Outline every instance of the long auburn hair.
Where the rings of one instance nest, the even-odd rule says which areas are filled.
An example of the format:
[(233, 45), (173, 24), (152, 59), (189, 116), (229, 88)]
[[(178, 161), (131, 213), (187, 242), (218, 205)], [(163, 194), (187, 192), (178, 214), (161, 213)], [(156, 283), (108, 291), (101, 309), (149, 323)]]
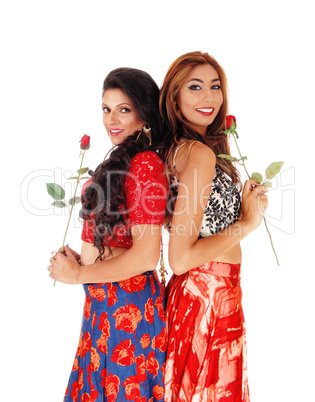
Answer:
[(79, 216), (87, 221), (91, 220), (90, 215), (93, 210), (95, 227), (94, 232), (94, 245), (100, 250), (97, 259), (101, 260), (105, 249), (103, 243), (111, 249), (105, 236), (109, 235), (114, 238), (113, 227), (124, 222), (122, 206), (126, 204), (126, 197), (124, 189), (125, 178), (129, 170), (131, 160), (137, 153), (149, 150), (156, 151), (160, 158), (164, 161), (168, 145), (159, 112), (159, 88), (155, 82), (149, 74), (141, 70), (130, 68), (119, 68), (110, 72), (104, 80), (102, 95), (109, 89), (120, 89), (129, 99), (139, 118), (151, 127), (152, 144), (150, 145), (148, 137), (142, 133), (138, 138), (139, 131), (129, 136), (120, 144), (112, 148), (108, 158), (106, 154), (104, 161), (93, 171), (88, 171), (94, 181), (86, 189), (81, 198), (82, 206)]
[[(222, 133), (225, 128), (225, 120), (228, 110), (227, 82), (224, 70), (214, 58), (205, 52), (196, 51), (187, 53), (179, 57), (172, 63), (167, 72), (160, 93), (160, 98), (159, 103), (160, 113), (165, 124), (167, 133), (171, 140), (171, 144), (167, 153), (165, 165), (168, 181), (170, 184), (170, 176), (177, 174), (173, 165), (175, 150), (181, 140), (185, 140), (188, 143), (192, 141), (198, 141), (205, 144), (211, 148), (216, 155), (223, 154), (230, 154), (229, 142), (226, 134)], [(207, 132), (205, 137), (195, 132), (192, 125), (182, 114), (180, 110), (177, 106), (177, 98), (180, 90), (192, 69), (200, 65), (209, 64), (215, 69), (219, 76), (223, 98), (223, 102), (217, 115), (212, 124), (208, 126)], [(231, 161), (217, 157), (216, 163), (221, 169), (225, 173), (231, 178), (234, 184), (241, 188), (240, 177), (237, 170)], [(167, 207), (165, 223), (168, 224), (171, 219), (172, 211)]]

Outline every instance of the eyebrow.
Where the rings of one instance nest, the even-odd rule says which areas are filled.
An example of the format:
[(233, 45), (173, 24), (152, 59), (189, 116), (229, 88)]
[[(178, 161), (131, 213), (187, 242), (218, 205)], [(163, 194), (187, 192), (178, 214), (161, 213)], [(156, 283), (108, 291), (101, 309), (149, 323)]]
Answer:
[[(189, 80), (188, 83), (192, 81), (196, 81), (202, 83), (204, 83), (204, 81), (200, 79), (196, 78), (193, 78)], [(214, 79), (210, 82), (212, 83), (218, 81), (220, 81), (220, 79), (218, 78)]]
[[(127, 105), (127, 106), (131, 107), (131, 105), (125, 102), (122, 103), (115, 106), (118, 107), (119, 107), (123, 105)], [(109, 106), (104, 103), (102, 103), (102, 106)]]

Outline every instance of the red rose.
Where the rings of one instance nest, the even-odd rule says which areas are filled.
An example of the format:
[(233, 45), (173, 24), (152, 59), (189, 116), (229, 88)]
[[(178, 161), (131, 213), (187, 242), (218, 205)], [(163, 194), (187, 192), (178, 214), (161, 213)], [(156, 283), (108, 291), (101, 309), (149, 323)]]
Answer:
[[(235, 130), (237, 126), (236, 125), (236, 119), (233, 115), (229, 115), (227, 116), (226, 117), (226, 129), (229, 130), (232, 126), (232, 130)], [(234, 129), (233, 126), (233, 122), (234, 124)]]
[(84, 135), (81, 139), (81, 146), (80, 144), (81, 149), (85, 150), (89, 148), (90, 144), (90, 136), (86, 135)]

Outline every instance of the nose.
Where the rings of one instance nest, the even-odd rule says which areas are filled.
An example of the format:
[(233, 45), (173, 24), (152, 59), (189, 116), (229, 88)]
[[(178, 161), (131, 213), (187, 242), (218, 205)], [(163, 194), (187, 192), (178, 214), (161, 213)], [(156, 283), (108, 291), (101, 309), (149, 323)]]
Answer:
[(111, 111), (108, 116), (108, 122), (111, 126), (111, 124), (115, 124), (119, 122), (119, 117), (117, 112), (115, 111)]
[(203, 93), (204, 97), (203, 95), (203, 101), (206, 102), (211, 102), (213, 98), (213, 96), (212, 92), (210, 88), (206, 88)]

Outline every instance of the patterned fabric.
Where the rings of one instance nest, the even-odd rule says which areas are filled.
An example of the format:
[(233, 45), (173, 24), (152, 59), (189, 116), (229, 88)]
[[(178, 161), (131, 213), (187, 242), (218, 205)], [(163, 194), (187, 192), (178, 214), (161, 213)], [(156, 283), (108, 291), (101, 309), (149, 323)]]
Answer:
[[(249, 402), (249, 396), (246, 363), (246, 340), (242, 302), (242, 294), (240, 284), (240, 264), (235, 265), (219, 262), (210, 262), (202, 266), (195, 268), (180, 276), (173, 275), (168, 285), (169, 296), (167, 301), (166, 318), (168, 334), (168, 343), (165, 373), (165, 402)], [(203, 218), (199, 237), (204, 237), (212, 235), (224, 229), (238, 220), (241, 203), (239, 192), (230, 179), (216, 166), (212, 187)], [(171, 188), (176, 198), (179, 184), (175, 176), (172, 182)]]
[(81, 335), (64, 401), (69, 402), (114, 402), (129, 401), (146, 402), (163, 401), (164, 388), (163, 383), (166, 343), (166, 332), (164, 322), (164, 299), (161, 287), (155, 270), (118, 283), (83, 285), (86, 295)]
[(235, 265), (224, 263), (212, 262), (191, 270), (185, 274), (172, 277), (169, 286), (170, 292), (167, 305), (167, 311), (168, 335), (169, 339), (165, 375), (165, 402), (249, 402), (249, 397), (246, 364), (246, 340), (243, 314), (241, 301), (242, 295), (240, 284), (240, 265)]
[[(126, 223), (117, 225), (113, 228), (113, 233), (117, 241), (108, 235), (105, 236), (111, 247), (131, 248), (132, 244), (132, 239), (130, 233), (130, 228), (135, 225), (142, 224), (152, 224), (163, 225), (163, 221), (166, 203), (167, 191), (167, 180), (164, 171), (164, 163), (154, 151), (146, 151), (137, 154), (131, 161), (130, 168), (125, 180), (126, 206), (120, 206)], [(94, 218), (93, 212), (90, 216), (90, 221), (83, 220), (83, 228), (81, 238), (84, 241), (93, 244), (95, 224), (93, 218)], [(82, 191), (83, 196), (88, 185), (93, 184), (91, 179), (84, 184)]]
[[(165, 364), (166, 334), (164, 312), (164, 295), (155, 270), (120, 282), (112, 283), (88, 284), (83, 286), (86, 295), (80, 340), (65, 397), (63, 402), (122, 402), (126, 401), (147, 402), (163, 401), (164, 393), (163, 377)], [(126, 210), (126, 224), (119, 227), (114, 233), (118, 241), (109, 238), (111, 246), (130, 248), (132, 243), (129, 231), (131, 226), (145, 223), (162, 225), (166, 204), (167, 186), (163, 163), (154, 152), (148, 151), (136, 155), (132, 160), (129, 173), (126, 178), (125, 187), (127, 201)], [(93, 214), (90, 214), (91, 222), (84, 221), (82, 239), (93, 244)]]
[[(200, 231), (200, 237), (206, 237), (214, 234), (228, 227), (239, 219), (240, 205), (240, 195), (236, 187), (230, 179), (216, 166), (214, 180), (213, 178), (212, 188), (204, 214)], [(179, 183), (176, 177), (172, 175), (170, 187), (174, 197), (176, 199), (178, 191), (178, 187)]]

